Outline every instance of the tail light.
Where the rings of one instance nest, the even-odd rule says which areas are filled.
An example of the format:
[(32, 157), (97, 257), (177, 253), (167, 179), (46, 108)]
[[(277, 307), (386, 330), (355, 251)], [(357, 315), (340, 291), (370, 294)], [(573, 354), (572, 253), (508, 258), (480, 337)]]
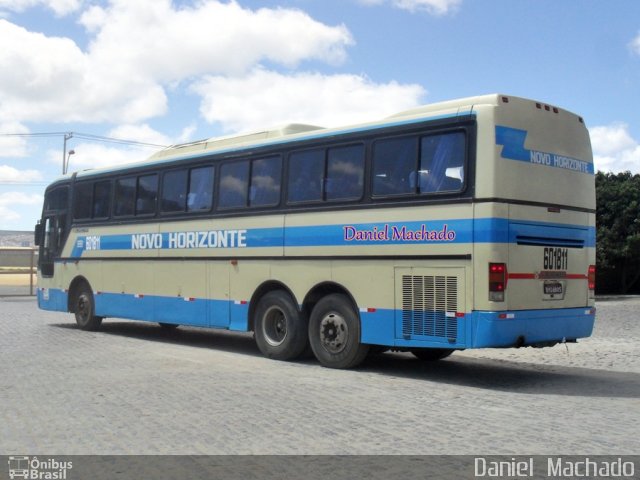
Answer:
[(595, 290), (596, 282), (596, 266), (594, 265), (589, 265), (587, 279), (588, 277), (588, 288), (590, 292), (591, 295), (593, 295)]
[(507, 268), (505, 263), (489, 263), (489, 301), (503, 302), (505, 298), (505, 292), (507, 284)]

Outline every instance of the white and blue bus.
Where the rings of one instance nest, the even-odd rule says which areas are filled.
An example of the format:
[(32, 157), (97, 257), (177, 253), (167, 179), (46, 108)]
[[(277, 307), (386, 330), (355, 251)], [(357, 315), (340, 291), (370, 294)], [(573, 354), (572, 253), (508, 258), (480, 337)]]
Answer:
[(46, 189), (43, 213), (35, 234), (39, 245), (38, 302), (41, 309), (72, 312), (81, 329), (96, 330), (105, 317), (152, 321), (166, 328), (185, 325), (253, 332), (258, 348), (267, 357), (289, 361), (311, 349), (323, 366), (345, 369), (359, 364), (370, 350), (393, 349), (411, 351), (420, 359), (440, 360), (456, 350), (490, 347), (549, 346), (590, 336), (595, 320), (595, 204), (594, 171), (589, 136), (582, 118), (552, 105), (495, 93), (411, 109), (378, 122), (331, 129), (295, 124), (274, 130), (173, 146), (154, 155), (146, 162), (116, 168), (81, 171), (60, 178)]

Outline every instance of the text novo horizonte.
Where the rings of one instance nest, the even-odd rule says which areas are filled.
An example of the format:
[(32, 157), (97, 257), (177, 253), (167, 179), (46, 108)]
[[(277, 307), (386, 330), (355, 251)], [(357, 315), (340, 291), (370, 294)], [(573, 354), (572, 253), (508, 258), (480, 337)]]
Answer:
[(427, 225), (423, 224), (417, 229), (412, 229), (405, 226), (396, 226), (385, 224), (379, 227), (377, 226), (367, 229), (358, 228), (357, 226), (347, 225), (343, 227), (344, 237), (344, 241), (375, 241), (386, 242), (390, 241), (395, 242), (434, 242), (441, 241), (450, 242), (455, 240), (456, 234), (455, 230), (450, 230), (447, 224), (442, 225), (441, 229), (432, 230), (428, 229)]
[(211, 230), (208, 231), (172, 232), (163, 234), (159, 233), (135, 234), (131, 235), (131, 248), (135, 250), (138, 249), (164, 249), (219, 248), (246, 248), (246, 240), (247, 230)]
[(551, 166), (584, 173), (589, 173), (589, 163), (573, 158), (566, 156), (531, 150), (530, 152), (530, 162), (536, 164)]

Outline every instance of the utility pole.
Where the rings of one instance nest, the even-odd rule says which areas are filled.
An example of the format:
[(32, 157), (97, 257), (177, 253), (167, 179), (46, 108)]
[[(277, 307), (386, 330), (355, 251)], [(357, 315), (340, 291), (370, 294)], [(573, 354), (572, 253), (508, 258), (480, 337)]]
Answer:
[(62, 173), (63, 175), (67, 173), (68, 169), (69, 160), (70, 154), (68, 157), (67, 154), (67, 141), (73, 137), (73, 132), (69, 132), (64, 134), (63, 150), (62, 167)]

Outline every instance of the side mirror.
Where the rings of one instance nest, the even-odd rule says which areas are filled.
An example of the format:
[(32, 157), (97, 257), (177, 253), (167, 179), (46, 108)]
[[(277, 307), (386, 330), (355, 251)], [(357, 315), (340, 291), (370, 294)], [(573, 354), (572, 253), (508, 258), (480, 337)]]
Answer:
[(39, 222), (38, 222), (35, 227), (34, 236), (34, 242), (36, 246), (40, 246), (42, 242), (43, 234), (43, 225)]

